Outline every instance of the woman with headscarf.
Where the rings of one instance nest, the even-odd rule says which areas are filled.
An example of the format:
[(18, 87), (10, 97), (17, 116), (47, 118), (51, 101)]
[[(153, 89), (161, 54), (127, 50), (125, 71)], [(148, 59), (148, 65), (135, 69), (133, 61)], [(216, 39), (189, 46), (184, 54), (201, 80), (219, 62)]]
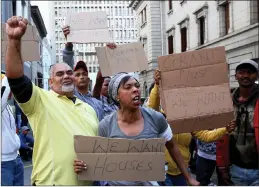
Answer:
[[(183, 158), (180, 153), (176, 143), (172, 138), (173, 137), (171, 129), (163, 115), (160, 113), (148, 108), (143, 108), (140, 106), (141, 102), (139, 83), (134, 77), (126, 73), (117, 73), (111, 80), (109, 84), (108, 91), (109, 96), (119, 107), (118, 111), (111, 114), (107, 116), (100, 122), (99, 129), (99, 136), (111, 138), (139, 139), (161, 138), (165, 138), (166, 142), (166, 146), (171, 156), (175, 161), (183, 174), (187, 182), (191, 185), (199, 185), (199, 183), (191, 177), (186, 168), (184, 162)], [(131, 186), (146, 185), (151, 186), (156, 184), (150, 181), (145, 182), (141, 182), (113, 181), (108, 181), (108, 185), (115, 186), (123, 186), (127, 185)], [(74, 169), (77, 174), (85, 169), (87, 164), (79, 160), (75, 160), (74, 165)]]

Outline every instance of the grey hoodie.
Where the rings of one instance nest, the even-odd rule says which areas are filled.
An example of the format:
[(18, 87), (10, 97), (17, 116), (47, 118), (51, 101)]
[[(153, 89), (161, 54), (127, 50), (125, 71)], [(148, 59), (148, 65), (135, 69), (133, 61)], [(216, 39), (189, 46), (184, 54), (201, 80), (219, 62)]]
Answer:
[(2, 151), (2, 161), (10, 161), (15, 160), (18, 155), (18, 153), (20, 146), (20, 140), (17, 134), (16, 135), (16, 130), (15, 119), (12, 110), (7, 101), (10, 93), (10, 88), (6, 76), (2, 81), (2, 87), (5, 87), (5, 90), (2, 96), (1, 100), (2, 124)]

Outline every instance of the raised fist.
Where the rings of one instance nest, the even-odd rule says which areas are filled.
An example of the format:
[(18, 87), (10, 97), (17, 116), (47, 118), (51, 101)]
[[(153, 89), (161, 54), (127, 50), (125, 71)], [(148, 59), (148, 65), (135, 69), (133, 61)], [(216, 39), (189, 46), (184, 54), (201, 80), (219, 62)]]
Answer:
[(6, 27), (6, 34), (8, 35), (9, 39), (13, 39), (20, 40), (26, 31), (28, 23), (28, 21), (27, 19), (20, 16), (13, 16), (7, 20)]

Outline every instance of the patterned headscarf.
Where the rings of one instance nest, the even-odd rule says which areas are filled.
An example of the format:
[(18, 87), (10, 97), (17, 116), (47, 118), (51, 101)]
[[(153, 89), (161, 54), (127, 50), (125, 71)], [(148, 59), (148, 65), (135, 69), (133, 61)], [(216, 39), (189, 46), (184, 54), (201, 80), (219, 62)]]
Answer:
[(122, 72), (120, 73), (119, 73), (112, 77), (109, 84), (108, 89), (108, 93), (109, 97), (113, 100), (114, 103), (118, 105), (119, 104), (117, 100), (118, 90), (118, 89), (123, 78), (127, 76), (133, 77), (135, 80), (135, 77), (130, 74)]

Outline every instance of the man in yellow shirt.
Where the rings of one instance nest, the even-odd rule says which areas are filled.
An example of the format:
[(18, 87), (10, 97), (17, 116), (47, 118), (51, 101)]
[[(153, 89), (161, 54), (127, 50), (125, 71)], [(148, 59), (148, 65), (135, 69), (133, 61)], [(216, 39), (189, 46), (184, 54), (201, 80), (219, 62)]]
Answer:
[(97, 116), (92, 107), (73, 96), (74, 86), (73, 70), (65, 63), (58, 63), (51, 67), (50, 72), (50, 78), (49, 82), (51, 91), (41, 89), (33, 84), (24, 74), (23, 69), (23, 65), (21, 57), (21, 39), (26, 30), (28, 22), (25, 18), (14, 16), (8, 20), (6, 26), (6, 32), (8, 36), (8, 45), (6, 55), (6, 74), (12, 91), (16, 100), (30, 122), (34, 135), (35, 140), (33, 158), (32, 184), (35, 185), (91, 185), (92, 182), (79, 181), (73, 170), (73, 161), (76, 157), (74, 150), (74, 135), (97, 136), (98, 122)]

